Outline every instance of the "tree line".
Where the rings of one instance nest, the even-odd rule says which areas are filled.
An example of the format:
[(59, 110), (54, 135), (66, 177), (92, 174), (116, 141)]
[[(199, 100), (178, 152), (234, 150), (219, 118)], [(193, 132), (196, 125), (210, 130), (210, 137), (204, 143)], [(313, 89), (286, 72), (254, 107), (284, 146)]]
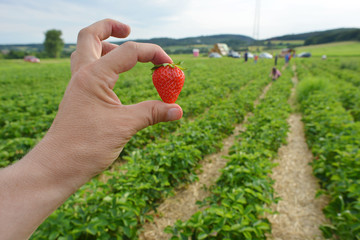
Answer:
[(360, 41), (360, 29), (356, 29), (342, 30), (337, 30), (331, 31), (324, 33), (320, 34), (310, 37), (305, 40), (304, 45), (309, 45), (326, 43), (344, 41)]
[(52, 29), (45, 32), (45, 40), (42, 48), (35, 47), (35, 49), (28, 51), (30, 50), (17, 50), (13, 49), (8, 52), (4, 53), (4, 52), (0, 53), (0, 58), (11, 59), (21, 59), (28, 55), (35, 55), (40, 58), (54, 58), (67, 57), (71, 54), (69, 53), (64, 53), (63, 50), (64, 46), (64, 42), (62, 38), (61, 37), (62, 33), (61, 30)]

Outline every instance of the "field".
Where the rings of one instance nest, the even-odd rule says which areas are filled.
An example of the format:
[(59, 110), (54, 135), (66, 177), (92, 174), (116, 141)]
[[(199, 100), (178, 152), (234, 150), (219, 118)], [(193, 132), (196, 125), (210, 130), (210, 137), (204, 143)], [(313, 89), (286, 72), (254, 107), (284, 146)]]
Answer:
[(349, 57), (356, 56), (356, 57), (360, 56), (360, 42), (336, 42), (334, 43), (324, 44), (305, 46), (296, 48), (297, 53), (306, 52), (310, 52), (314, 56), (320, 57), (323, 55), (325, 55), (333, 57), (344, 57), (348, 56)]
[[(77, 191), (36, 230), (31, 239), (236, 239), (360, 239), (360, 58), (330, 57), (325, 61), (318, 58), (292, 59), (289, 65), (285, 65), (282, 58), (278, 62), (282, 75), (277, 81), (271, 81), (269, 74), (274, 61), (262, 59), (256, 63), (230, 58), (212, 59), (204, 57), (194, 58), (190, 55), (173, 55), (173, 61), (183, 60), (187, 68), (185, 84), (177, 102), (184, 109), (184, 117), (179, 121), (155, 125), (142, 130), (131, 139), (115, 163), (110, 168)], [(45, 60), (38, 64), (6, 60), (0, 61), (0, 101), (0, 166), (4, 167), (20, 159), (42, 138), (52, 122), (70, 77), (70, 59), (58, 60)], [(146, 100), (159, 98), (152, 84), (150, 72), (151, 64), (139, 63), (134, 69), (121, 75), (114, 89), (123, 104), (131, 104)], [(329, 56), (335, 56), (340, 46), (334, 48), (302, 49), (312, 51), (314, 56), (321, 56), (323, 50)], [(343, 53), (337, 55), (348, 55), (359, 43), (341, 44)]]
[(286, 44), (297, 45), (302, 45), (304, 44), (304, 40), (272, 40), (271, 43), (273, 44), (288, 45)]

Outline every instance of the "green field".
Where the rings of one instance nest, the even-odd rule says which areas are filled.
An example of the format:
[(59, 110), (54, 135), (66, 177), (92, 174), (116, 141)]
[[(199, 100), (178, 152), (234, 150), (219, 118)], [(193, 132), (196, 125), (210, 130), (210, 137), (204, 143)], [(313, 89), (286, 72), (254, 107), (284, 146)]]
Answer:
[(304, 44), (305, 41), (303, 40), (272, 40), (271, 43), (276, 44), (280, 44), (285, 45), (289, 44), (296, 45), (300, 45)]
[(324, 44), (305, 46), (296, 48), (297, 53), (305, 52), (309, 52), (315, 57), (321, 57), (322, 55), (326, 55), (330, 57), (340, 57), (340, 56), (344, 57), (349, 56), (349, 57), (356, 56), (360, 56), (360, 42), (338, 42), (334, 43)]
[[(360, 151), (360, 57), (348, 58), (335, 56), (357, 56), (360, 43), (348, 42), (296, 49), (298, 52), (311, 51), (314, 57), (307, 59), (292, 58), (289, 66), (285, 66), (282, 58), (278, 63), (283, 76), (273, 83), (269, 76), (274, 61), (263, 59), (256, 64), (252, 62), (244, 63), (243, 59), (226, 58), (212, 59), (205, 57), (194, 58), (190, 55), (173, 55), (174, 62), (184, 60), (186, 80), (177, 102), (184, 109), (184, 118), (172, 123), (161, 123), (142, 130), (133, 137), (125, 147), (114, 166), (79, 189), (35, 231), (31, 239), (137, 239), (144, 230), (143, 226), (158, 217), (156, 210), (163, 201), (196, 181), (205, 157), (220, 151), (226, 138), (235, 134), (234, 129), (250, 113), (244, 129), (234, 136), (232, 146), (224, 158), (227, 162), (214, 186), (206, 186), (209, 196), (200, 203), (204, 210), (194, 213), (189, 219), (176, 222), (165, 230), (173, 239), (266, 239), (272, 228), (265, 214), (273, 214), (269, 207), (279, 201), (274, 194), (273, 181), (270, 176), (278, 150), (285, 143), (289, 127), (287, 119), (293, 110), (288, 102), (293, 86), (292, 78), (297, 74), (299, 81), (297, 92), (298, 108), (302, 114), (309, 147), (314, 154), (313, 173), (319, 180), (323, 193), (329, 197), (329, 204), (324, 210), (330, 224), (320, 227), (325, 237), (331, 239), (360, 239), (360, 167), (359, 163)], [(70, 59), (44, 60), (38, 65), (17, 60), (0, 60), (0, 100), (0, 166), (4, 167), (20, 159), (42, 138), (51, 124), (70, 78)], [(139, 63), (130, 71), (120, 75), (114, 90), (124, 105), (152, 99), (160, 99), (151, 81), (151, 63)], [(333, 57), (324, 61), (316, 57), (324, 54)], [(267, 85), (269, 89), (263, 99), (259, 99)], [(258, 98), (260, 104), (255, 107), (254, 103)]]

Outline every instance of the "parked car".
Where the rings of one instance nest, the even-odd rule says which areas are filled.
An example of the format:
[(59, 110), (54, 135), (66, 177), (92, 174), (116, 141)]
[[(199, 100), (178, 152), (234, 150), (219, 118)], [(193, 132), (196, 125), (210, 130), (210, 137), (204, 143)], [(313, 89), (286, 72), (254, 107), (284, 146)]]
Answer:
[(303, 52), (299, 54), (298, 57), (305, 58), (311, 57), (311, 53), (307, 52)]
[(272, 59), (273, 57), (270, 53), (264, 52), (260, 54), (259, 57), (262, 58), (268, 59)]
[(25, 56), (24, 59), (24, 61), (35, 63), (40, 63), (40, 59), (35, 57), (36, 56)]
[(250, 52), (248, 52), (248, 58), (254, 58), (254, 55)]
[(228, 55), (229, 57), (236, 58), (240, 58), (241, 57), (239, 53), (235, 51), (231, 50)]
[(219, 53), (215, 52), (211, 52), (209, 55), (210, 58), (221, 58), (222, 57)]

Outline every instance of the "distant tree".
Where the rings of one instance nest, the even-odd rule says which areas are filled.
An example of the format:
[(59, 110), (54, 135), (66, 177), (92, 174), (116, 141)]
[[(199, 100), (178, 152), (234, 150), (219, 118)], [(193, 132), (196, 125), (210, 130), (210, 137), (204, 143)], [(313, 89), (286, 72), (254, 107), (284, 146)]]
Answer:
[(47, 56), (52, 58), (56, 58), (60, 57), (64, 44), (63, 40), (61, 38), (62, 33), (60, 30), (56, 30), (55, 29), (51, 30), (48, 30), (45, 34), (44, 48), (46, 53), (47, 53)]
[(18, 50), (10, 50), (8, 54), (6, 56), (7, 59), (20, 59), (24, 58), (25, 55), (27, 55), (27, 52)]

